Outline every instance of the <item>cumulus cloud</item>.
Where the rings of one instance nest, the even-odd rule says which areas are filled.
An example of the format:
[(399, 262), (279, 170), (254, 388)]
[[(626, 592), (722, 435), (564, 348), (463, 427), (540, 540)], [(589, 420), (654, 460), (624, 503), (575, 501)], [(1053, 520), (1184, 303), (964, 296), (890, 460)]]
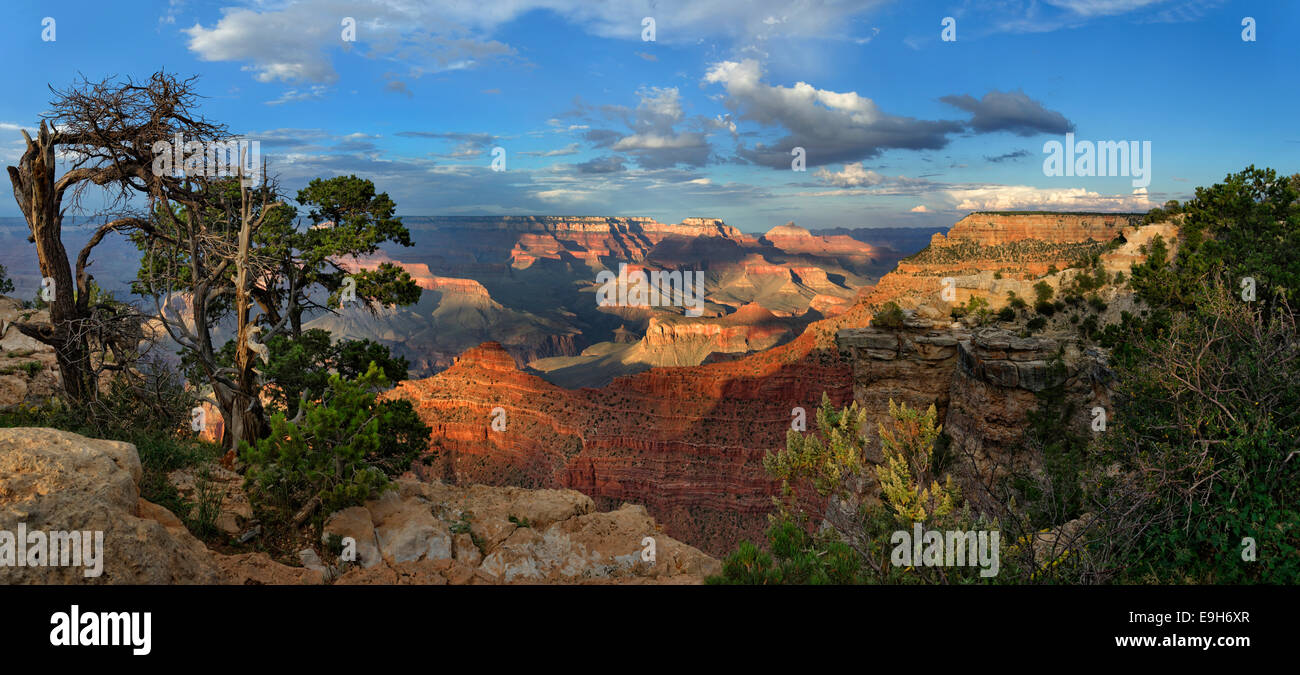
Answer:
[[(347, 0), (316, 0), (312, 2), (290, 2), (268, 6), (256, 3), (248, 7), (226, 7), (217, 21), (208, 27), (198, 23), (181, 31), (188, 37), (188, 48), (204, 61), (241, 63), (259, 81), (334, 83), (339, 78), (329, 57), (332, 50), (357, 48), (365, 56), (405, 63), (411, 76), (464, 68), (483, 61), (515, 54), (511, 47), (487, 37), (476, 26), (456, 19), (456, 7), (382, 0), (360, 3)], [(343, 42), (342, 17), (354, 19), (356, 42)], [(486, 16), (486, 25), (496, 25)], [(465, 3), (478, 6), (491, 3)]]
[(636, 108), (632, 109), (622, 106), (604, 106), (594, 109), (579, 105), (576, 114), (598, 113), (608, 121), (620, 121), (628, 127), (628, 133), (606, 128), (590, 129), (583, 133), (583, 138), (597, 148), (604, 148), (624, 154), (646, 169), (661, 169), (682, 165), (698, 167), (708, 163), (712, 150), (703, 129), (715, 127), (715, 121), (685, 116), (678, 88), (647, 87), (637, 91), (639, 102)]
[(1094, 211), (1146, 211), (1157, 205), (1150, 198), (1145, 189), (1139, 189), (1130, 194), (1107, 195), (1080, 188), (1050, 189), (1019, 185), (996, 185), (992, 186), (954, 186), (944, 192), (956, 210), (1071, 210)]
[(807, 165), (815, 166), (874, 157), (889, 149), (940, 149), (948, 143), (947, 134), (960, 132), (964, 126), (959, 122), (922, 120), (883, 113), (874, 101), (853, 92), (838, 92), (816, 88), (802, 81), (790, 88), (764, 83), (762, 67), (755, 59), (741, 61), (725, 61), (713, 64), (705, 76), (705, 83), (722, 85), (726, 94), (725, 104), (743, 120), (749, 120), (763, 126), (784, 129), (788, 134), (771, 144), (757, 143), (752, 147), (740, 146), (737, 154), (752, 163), (777, 168), (789, 168), (792, 148), (804, 147)]
[(832, 172), (824, 168), (814, 172), (814, 176), (819, 178), (832, 185), (840, 187), (854, 187), (878, 185), (886, 180), (884, 176), (872, 170), (867, 170), (862, 163), (845, 164), (840, 172)]
[[(515, 48), (491, 38), (496, 29), (530, 12), (546, 10), (598, 37), (640, 41), (642, 16), (647, 14), (656, 19), (656, 41), (668, 44), (691, 44), (703, 39), (726, 39), (754, 45), (770, 38), (815, 39), (842, 37), (850, 18), (881, 4), (881, 0), (850, 3), (814, 2), (801, 5), (796, 12), (789, 12), (787, 0), (753, 0), (741, 4), (731, 0), (660, 0), (644, 10), (630, 11), (625, 3), (578, 0), (513, 0), (509, 2), (410, 2), (406, 0), (291, 0), (273, 3), (250, 0), (222, 9), (222, 15), (213, 25), (196, 24), (182, 31), (189, 37), (189, 48), (203, 60), (241, 63), (260, 81), (333, 83), (338, 79), (330, 55), (340, 48), (356, 48), (366, 56), (405, 63), (411, 76), (471, 67), (486, 61), (515, 56)], [(355, 43), (343, 43), (341, 21), (344, 16), (355, 19)], [(780, 15), (779, 22), (766, 20)]]
[(1018, 210), (1099, 211), (1145, 211), (1157, 205), (1143, 188), (1127, 194), (1106, 194), (1081, 188), (1041, 188), (1024, 185), (1006, 185), (986, 183), (945, 183), (903, 176), (887, 176), (865, 169), (859, 164), (848, 164), (839, 171), (822, 170), (815, 175), (836, 188), (795, 192), (793, 196), (831, 199), (845, 197), (905, 197), (913, 204), (923, 200), (928, 203), (910, 207), (910, 213), (930, 213), (936, 208), (942, 211)]
[(583, 138), (589, 142), (595, 147), (600, 148), (607, 148), (611, 146), (621, 138), (623, 134), (615, 130), (609, 129), (591, 129), (583, 133)]
[(993, 91), (986, 93), (980, 100), (968, 95), (952, 95), (941, 97), (941, 101), (971, 113), (970, 128), (978, 133), (1005, 131), (1021, 136), (1030, 136), (1041, 133), (1060, 134), (1073, 131), (1076, 127), (1059, 112), (1048, 110), (1041, 103), (1030, 98), (1022, 91), (1003, 92)]

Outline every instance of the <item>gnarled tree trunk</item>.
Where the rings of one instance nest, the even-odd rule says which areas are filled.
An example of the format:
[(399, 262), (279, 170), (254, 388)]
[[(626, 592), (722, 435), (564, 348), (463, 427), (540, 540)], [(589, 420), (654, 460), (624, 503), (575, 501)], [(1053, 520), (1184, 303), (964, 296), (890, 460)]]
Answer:
[(27, 146), (18, 167), (8, 167), (15, 197), (25, 217), (37, 250), (42, 277), (53, 281), (53, 294), (49, 301), (50, 322), (46, 323), (14, 323), (19, 331), (52, 347), (55, 351), (65, 391), (73, 401), (86, 401), (95, 398), (96, 388), (85, 328), (85, 317), (78, 310), (67, 252), (61, 240), (62, 213), (60, 209), (66, 181), (55, 181), (55, 135), (42, 121), (36, 141), (23, 131)]

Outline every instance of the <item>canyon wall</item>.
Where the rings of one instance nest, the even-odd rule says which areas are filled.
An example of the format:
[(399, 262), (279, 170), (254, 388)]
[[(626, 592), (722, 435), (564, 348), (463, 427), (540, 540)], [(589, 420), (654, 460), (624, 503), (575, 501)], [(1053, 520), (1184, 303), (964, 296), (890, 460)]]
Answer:
[[(905, 264), (859, 292), (854, 304), (836, 315), (812, 323), (794, 340), (760, 352), (690, 367), (663, 367), (620, 378), (605, 387), (565, 390), (520, 371), (498, 345), (486, 344), (465, 353), (454, 367), (429, 379), (404, 383), (388, 395), (411, 399), (424, 420), (435, 427), (428, 475), (450, 480), (578, 489), (609, 509), (622, 500), (644, 504), (670, 535), (716, 555), (732, 550), (741, 538), (761, 542), (776, 485), (762, 469), (762, 456), (783, 447), (795, 407), (805, 408), (810, 426), (823, 392), (837, 408), (854, 399), (869, 410), (868, 459), (880, 460), (875, 424), (886, 415), (890, 398), (923, 408), (934, 404), (951, 440), (951, 452), (972, 456), (981, 471), (1025, 461), (1014, 452), (1042, 388), (1061, 382), (1081, 405), (1080, 429), (1086, 429), (1086, 406), (1107, 405), (1104, 356), (1081, 349), (1068, 334), (1023, 338), (1006, 331), (968, 329), (946, 318), (948, 303), (938, 301), (943, 275), (956, 276), (960, 302), (974, 293), (1004, 297), (1007, 283), (1022, 291), (1031, 288), (1035, 273), (1015, 266), (1064, 266), (1084, 252), (1100, 252), (1124, 230), (1133, 236), (1133, 215), (974, 214), (958, 222), (934, 247), (913, 258), (928, 259), (927, 270)], [(890, 300), (914, 311), (899, 329), (869, 329), (872, 312)], [(506, 430), (492, 431), (492, 410), (505, 410)], [(857, 491), (860, 499), (873, 499), (872, 487), (863, 482)], [(802, 236), (788, 227), (773, 234), (773, 239)], [(1013, 279), (993, 279), (1001, 268)], [(846, 505), (831, 504), (828, 518)]]
[[(710, 552), (728, 552), (742, 539), (761, 540), (776, 486), (762, 470), (762, 455), (782, 445), (796, 406), (812, 413), (825, 391), (835, 405), (843, 405), (852, 393), (848, 367), (835, 353), (815, 347), (808, 333), (794, 342), (735, 361), (684, 368), (656, 368), (598, 389), (564, 390), (518, 370), (498, 344), (486, 344), (466, 352), (453, 367), (431, 378), (403, 383), (387, 395), (410, 399), (423, 419), (434, 427), (431, 449), (432, 465), (421, 468), (424, 476), (464, 482), (576, 489), (592, 497), (601, 508), (615, 508), (624, 501), (644, 504), (668, 534)], [(491, 425), (496, 416), (504, 421), (504, 429)]]

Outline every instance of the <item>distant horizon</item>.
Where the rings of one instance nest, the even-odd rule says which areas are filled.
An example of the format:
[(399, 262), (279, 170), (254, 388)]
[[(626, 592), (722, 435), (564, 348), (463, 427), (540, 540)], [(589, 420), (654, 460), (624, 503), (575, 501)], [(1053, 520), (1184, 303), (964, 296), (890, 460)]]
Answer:
[[(652, 216), (613, 214), (578, 214), (538, 213), (501, 214), (395, 214), (400, 219), (460, 218), (469, 219), (502, 218), (608, 218), (647, 219), (663, 225), (680, 225), (688, 219), (717, 220), (746, 234), (763, 234), (777, 227), (792, 225), (814, 232), (841, 229), (855, 230), (864, 229), (932, 229), (946, 226), (937, 224), (887, 225), (834, 225), (806, 226), (793, 219), (761, 229), (743, 229), (725, 217), (693, 215), (670, 220), (660, 220)], [(1149, 211), (1076, 211), (1034, 210), (972, 210), (948, 223), (947, 227), (966, 217), (979, 214), (1004, 215), (1042, 214), (1080, 216), (1143, 216)], [(106, 221), (104, 217), (96, 219), (86, 216), (67, 215), (64, 219), (65, 226), (81, 227)], [(0, 216), (0, 225), (7, 225), (12, 221), (26, 225), (25, 219), (22, 215), (13, 216)]]

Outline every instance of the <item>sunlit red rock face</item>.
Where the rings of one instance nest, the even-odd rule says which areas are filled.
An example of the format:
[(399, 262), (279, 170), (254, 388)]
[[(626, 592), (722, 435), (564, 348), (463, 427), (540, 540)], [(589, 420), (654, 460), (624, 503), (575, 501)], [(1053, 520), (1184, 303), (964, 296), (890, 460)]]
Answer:
[[(411, 399), (422, 418), (434, 427), (432, 449), (436, 461), (424, 475), (470, 482), (578, 489), (606, 506), (627, 500), (645, 504), (672, 537), (679, 534), (708, 551), (727, 551), (743, 538), (759, 539), (776, 485), (767, 479), (760, 463), (765, 450), (783, 445), (794, 407), (805, 407), (810, 418), (824, 391), (839, 405), (852, 394), (850, 371), (830, 346), (818, 348), (811, 331), (791, 343), (737, 361), (684, 368), (656, 368), (599, 389), (564, 390), (518, 370), (499, 345), (489, 344), (467, 351), (453, 367), (431, 378), (402, 384), (388, 395)], [(506, 430), (493, 431), (493, 408), (505, 410)]]
[(845, 235), (818, 236), (813, 234), (808, 230), (791, 223), (775, 227), (764, 234), (760, 241), (770, 243), (775, 247), (789, 253), (802, 253), (823, 256), (842, 256), (868, 259), (878, 254), (876, 249), (868, 244)]
[(984, 246), (992, 246), (1029, 239), (1050, 243), (1076, 243), (1091, 239), (1095, 241), (1110, 241), (1122, 228), (1141, 220), (1143, 214), (1126, 214), (1018, 213), (975, 212), (959, 220), (947, 234), (935, 234), (930, 245), (938, 247), (952, 246), (963, 241), (975, 242)]
[[(839, 407), (854, 396), (854, 385), (878, 380), (902, 391), (918, 392), (916, 404), (931, 396), (946, 405), (955, 368), (955, 339), (933, 336), (946, 366), (935, 379), (920, 376), (930, 362), (895, 363), (896, 376), (867, 374), (836, 346), (836, 334), (841, 329), (868, 326), (872, 309), (893, 299), (910, 308), (939, 293), (941, 276), (930, 270), (917, 271), (901, 267), (882, 278), (843, 313), (813, 323), (794, 341), (749, 356), (689, 367), (655, 368), (596, 389), (565, 390), (519, 370), (499, 345), (487, 344), (467, 351), (453, 367), (433, 377), (403, 384), (388, 395), (411, 399), (424, 420), (434, 428), (431, 451), (435, 460), (424, 474), (469, 482), (578, 489), (607, 507), (624, 500), (644, 504), (670, 535), (715, 554), (726, 553), (742, 539), (761, 540), (777, 485), (766, 478), (761, 457), (783, 446), (795, 406), (806, 409), (810, 427), (823, 392)], [(1001, 257), (1007, 244), (1021, 243), (1026, 258), (1036, 265), (1035, 250), (1049, 258), (1076, 252), (1068, 247), (1111, 240), (1131, 220), (1124, 216), (976, 215), (959, 221), (943, 240), (943, 258), (932, 263), (939, 269), (1016, 267), (1015, 261), (981, 257), (989, 250)], [(1002, 429), (981, 430), (983, 416), (965, 415), (961, 430), (965, 438), (1001, 438)], [(878, 408), (890, 391), (857, 391), (858, 401)], [(492, 431), (493, 408), (505, 410), (506, 431)], [(761, 325), (763, 308), (744, 306), (740, 310)], [(953, 241), (965, 242), (965, 248), (945, 246)], [(974, 254), (970, 261), (961, 258), (962, 250)], [(1032, 236), (1042, 227), (1044, 240)]]

